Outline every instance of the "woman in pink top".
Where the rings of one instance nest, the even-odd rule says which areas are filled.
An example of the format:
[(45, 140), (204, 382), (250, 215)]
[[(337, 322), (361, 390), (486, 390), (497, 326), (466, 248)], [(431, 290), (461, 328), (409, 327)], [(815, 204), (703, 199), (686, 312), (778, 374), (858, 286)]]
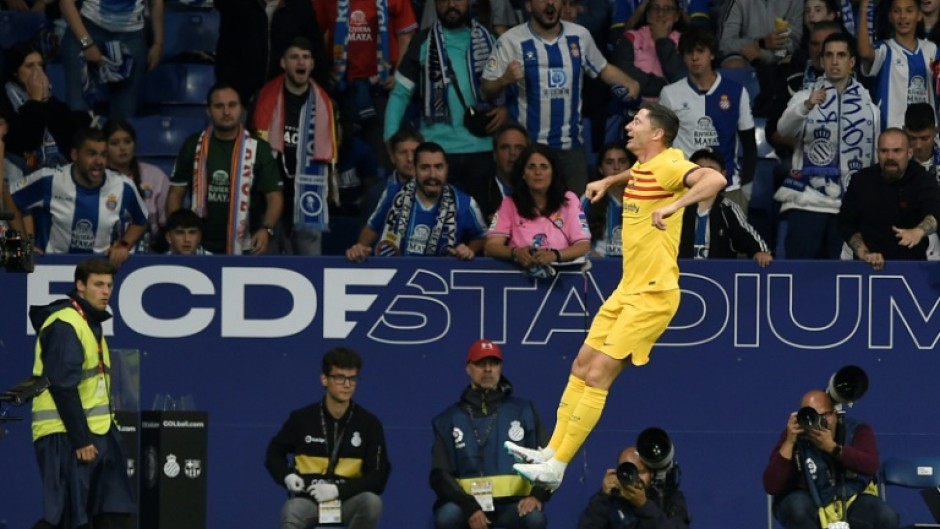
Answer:
[(685, 64), (677, 50), (679, 36), (685, 25), (685, 15), (682, 11), (677, 0), (649, 0), (645, 4), (645, 23), (636, 29), (625, 31), (622, 38), (615, 42), (610, 62), (628, 74), (640, 84), (640, 96), (647, 99), (657, 99), (663, 87), (687, 76), (687, 70)]
[[(132, 178), (136, 185), (148, 208), (150, 235), (141, 240), (157, 241), (163, 238), (157, 236), (160, 230), (166, 224), (166, 199), (170, 185), (168, 176), (157, 166), (138, 161), (136, 157), (136, 132), (131, 124), (122, 119), (112, 119), (107, 122), (103, 129), (107, 143), (107, 164), (109, 168)], [(137, 252), (149, 253), (153, 250), (146, 244), (142, 248), (139, 243)]]
[(518, 263), (524, 270), (545, 269), (551, 264), (571, 261), (585, 256), (590, 250), (590, 231), (576, 195), (565, 189), (562, 176), (556, 173), (556, 168), (560, 167), (551, 149), (544, 145), (534, 144), (526, 148), (518, 158), (512, 176), (512, 194), (504, 199), (491, 224), (484, 249), (486, 256)]

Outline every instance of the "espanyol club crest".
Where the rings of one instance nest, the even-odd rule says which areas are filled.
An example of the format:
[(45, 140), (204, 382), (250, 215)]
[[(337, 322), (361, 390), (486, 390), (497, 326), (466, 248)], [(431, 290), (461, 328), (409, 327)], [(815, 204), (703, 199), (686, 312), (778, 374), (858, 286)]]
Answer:
[(163, 469), (165, 475), (170, 478), (174, 478), (178, 476), (181, 469), (179, 464), (177, 461), (177, 457), (173, 454), (168, 454)]
[(357, 448), (361, 446), (362, 442), (361, 434), (357, 431), (353, 433), (350, 442), (352, 446)]
[(117, 207), (117, 198), (115, 194), (110, 194), (107, 198), (105, 205), (109, 211), (115, 211)]
[(813, 137), (807, 149), (805, 149), (806, 155), (809, 161), (817, 166), (825, 166), (833, 162), (837, 154), (836, 148), (832, 140), (833, 132), (825, 128), (817, 128), (813, 133)]
[(577, 42), (572, 41), (570, 44), (570, 53), (571, 57), (575, 58), (579, 58), (580, 56), (580, 51), (579, 46)]
[(722, 110), (728, 110), (731, 108), (731, 104), (729, 99), (727, 95), (723, 95), (720, 97), (719, 104), (719, 108)]
[(194, 479), (199, 477), (201, 473), (201, 460), (197, 459), (186, 459), (185, 462), (184, 471), (186, 476), (191, 479)]
[(509, 439), (514, 442), (518, 442), (522, 440), (524, 436), (524, 431), (519, 420), (513, 420), (510, 424), (508, 435)]

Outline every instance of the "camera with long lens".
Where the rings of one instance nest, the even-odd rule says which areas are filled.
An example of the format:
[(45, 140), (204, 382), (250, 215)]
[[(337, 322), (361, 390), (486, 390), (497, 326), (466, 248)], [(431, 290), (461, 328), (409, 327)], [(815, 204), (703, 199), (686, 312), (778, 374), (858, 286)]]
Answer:
[(813, 408), (808, 406), (799, 409), (796, 417), (799, 425), (805, 430), (812, 430), (814, 429), (823, 430), (828, 428), (828, 421)]
[(622, 487), (640, 486), (644, 486), (637, 467), (634, 463), (627, 461), (619, 464), (616, 470), (616, 475), (618, 480)]
[(35, 270), (35, 257), (32, 237), (24, 238), (17, 230), (9, 229), (0, 235), (0, 266), (4, 267), (8, 272), (31, 273)]
[(652, 485), (659, 488), (674, 489), (678, 487), (679, 477), (679, 469), (678, 464), (675, 460), (675, 447), (666, 431), (657, 427), (651, 427), (642, 431), (637, 438), (637, 451), (640, 459), (652, 473)]
[(849, 365), (841, 368), (830, 377), (826, 392), (837, 406), (847, 404), (850, 408), (853, 403), (861, 398), (868, 391), (869, 381), (867, 375), (863, 369), (857, 366)]

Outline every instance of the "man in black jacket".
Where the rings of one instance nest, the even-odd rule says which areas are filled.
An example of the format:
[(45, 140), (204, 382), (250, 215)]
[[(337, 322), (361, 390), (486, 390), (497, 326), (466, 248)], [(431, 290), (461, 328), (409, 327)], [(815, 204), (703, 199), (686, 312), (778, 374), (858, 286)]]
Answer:
[[(740, 206), (719, 192), (715, 199), (698, 203), (697, 207), (691, 206), (685, 208), (679, 250), (679, 258), (712, 259), (735, 259), (740, 254), (744, 254), (754, 259), (761, 268), (768, 266), (773, 260), (768, 246), (753, 226), (748, 223), (745, 213)], [(709, 148), (697, 151), (690, 156), (689, 160), (703, 167), (711, 168), (725, 174), (725, 167), (723, 157), (719, 152)]]
[[(382, 509), (381, 493), (384, 489), (391, 469), (387, 454), (382, 423), (373, 415), (352, 401), (358, 381), (363, 360), (353, 351), (339, 346), (327, 352), (323, 357), (321, 382), (327, 393), (322, 401), (294, 411), (268, 446), (265, 465), (277, 484), (285, 485), (290, 495), (281, 512), (280, 528), (285, 529), (305, 529), (317, 523), (344, 523), (348, 529), (372, 529), (377, 525)], [(293, 465), (287, 458), (293, 453)]]
[(502, 449), (504, 441), (509, 440), (529, 448), (543, 447), (548, 438), (531, 401), (512, 397), (512, 384), (501, 374), (503, 355), (498, 345), (486, 339), (475, 342), (470, 348), (466, 360), (466, 370), (470, 378), (470, 385), (464, 389), (459, 401), (441, 412), (432, 422), (435, 437), (430, 484), (437, 496), (434, 508), (434, 520), (436, 529), (485, 529), (491, 526), (509, 529), (544, 529), (548, 522), (541, 508), (551, 495), (545, 488), (534, 488), (513, 470), (514, 458)]
[(651, 485), (652, 474), (649, 468), (641, 460), (634, 445), (623, 449), (618, 459), (618, 466), (626, 462), (632, 463), (638, 471), (639, 482), (624, 483), (619, 480), (616, 469), (608, 469), (603, 480), (602, 489), (591, 498), (578, 523), (578, 529), (688, 529), (690, 521), (684, 496), (677, 486), (660, 489)]
[(907, 133), (898, 128), (887, 128), (878, 138), (878, 164), (860, 170), (852, 179), (843, 199), (837, 220), (840, 233), (857, 258), (868, 263), (876, 270), (881, 270), (886, 260), (925, 260), (928, 243), (928, 236), (937, 232), (940, 215), (940, 189), (936, 180), (918, 163), (910, 163), (913, 153)]

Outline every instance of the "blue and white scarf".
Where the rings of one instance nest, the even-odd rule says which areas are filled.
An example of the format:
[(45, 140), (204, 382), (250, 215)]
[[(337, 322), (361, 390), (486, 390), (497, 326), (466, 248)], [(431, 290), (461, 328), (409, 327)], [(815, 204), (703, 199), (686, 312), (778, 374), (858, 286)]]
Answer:
[(119, 41), (109, 41), (98, 44), (103, 59), (99, 65), (90, 67), (85, 59), (84, 54), (80, 52), (83, 93), (87, 95), (93, 92), (95, 88), (111, 83), (119, 82), (129, 78), (134, 66), (134, 61), (126, 44)]
[[(348, 61), (349, 18), (350, 14), (350, 0), (337, 0), (337, 15), (335, 24), (333, 44), (334, 56), (334, 63), (337, 86), (340, 90), (345, 89), (345, 77)], [(388, 25), (389, 17), (387, 0), (376, 0), (376, 10), (378, 21), (377, 58), (376, 56), (378, 82), (386, 81), (393, 66), (391, 61), (390, 40)]]
[[(297, 163), (294, 180), (295, 192), (295, 206), (293, 210), (293, 221), (294, 229), (300, 230), (329, 231), (328, 181), (332, 164), (318, 162), (313, 155), (312, 138), (316, 137), (317, 114), (316, 101), (316, 90), (311, 87), (305, 104), (301, 109), (297, 147)], [(318, 109), (325, 113), (328, 109)]]
[[(429, 124), (444, 123), (451, 123), (450, 109), (447, 100), (448, 84), (460, 82), (452, 73), (445, 40), (445, 32), (439, 20), (432, 25), (428, 35), (424, 73), (424, 95), (423, 116)], [(461, 101), (462, 106), (472, 107), (476, 101), (481, 101), (480, 82), (485, 65), (491, 53), (494, 43), (492, 36), (480, 23), (473, 19), (471, 27), (471, 38), (467, 53), (467, 62), (473, 97), (471, 101)]]
[(854, 173), (876, 162), (874, 141), (877, 135), (879, 110), (871, 101), (866, 90), (853, 78), (841, 94), (827, 79), (819, 79), (812, 89), (826, 88), (826, 101), (814, 106), (804, 122), (802, 138), (802, 167), (784, 180), (783, 187), (801, 192), (808, 186), (830, 199), (840, 200)]
[[(411, 228), (410, 221), (415, 207), (420, 207), (416, 202), (417, 184), (415, 179), (410, 179), (394, 196), (385, 221), (385, 226), (381, 235), (377, 253), (384, 256), (400, 255), (403, 240)], [(449, 185), (444, 185), (438, 205), (438, 213), (435, 224), (431, 228), (424, 252), (426, 256), (447, 255), (456, 245), (457, 224), (457, 204), (454, 188)], [(438, 252), (442, 238), (443, 244)]]
[[(31, 169), (37, 169), (41, 167), (56, 167), (60, 165), (64, 165), (69, 162), (60, 152), (54, 138), (48, 129), (44, 127), (42, 145), (32, 153), (15, 153), (18, 154), (27, 154), (27, 163)], [(5, 86), (6, 95), (10, 101), (14, 111), (18, 113), (20, 108), (30, 100), (28, 94), (24, 88), (14, 81), (8, 81)], [(30, 163), (30, 155), (34, 156), (37, 163)]]

